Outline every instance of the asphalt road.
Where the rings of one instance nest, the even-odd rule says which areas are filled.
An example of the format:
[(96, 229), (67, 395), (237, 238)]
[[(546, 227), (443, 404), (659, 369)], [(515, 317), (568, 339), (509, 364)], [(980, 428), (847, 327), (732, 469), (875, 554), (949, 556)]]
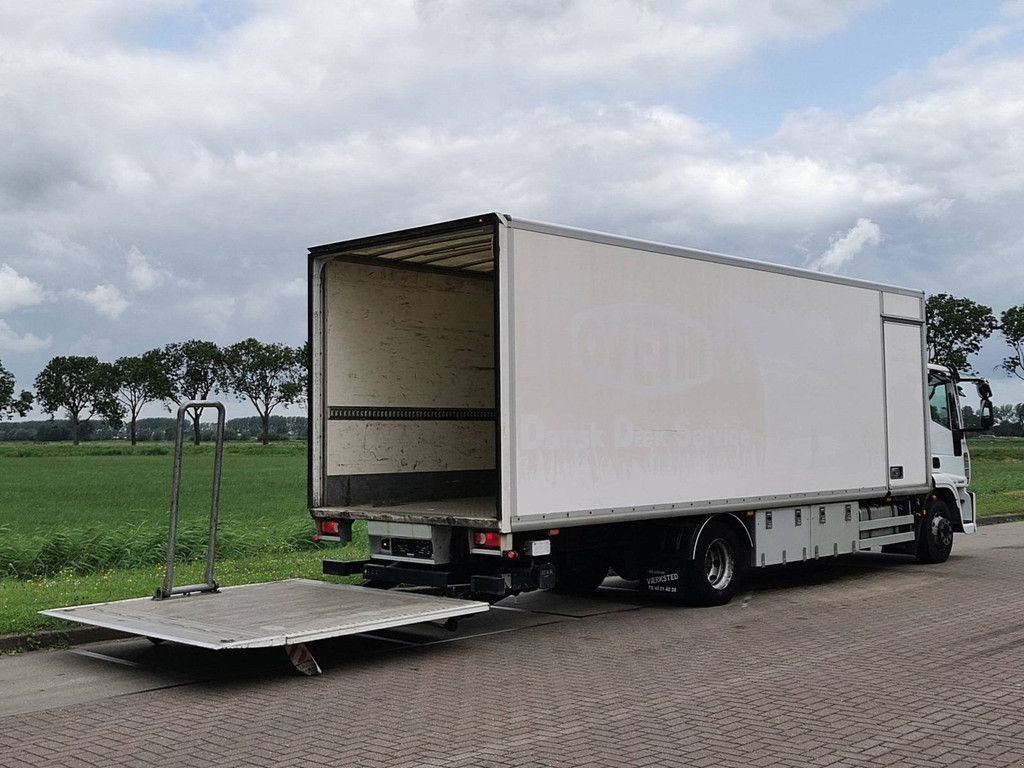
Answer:
[(973, 537), (959, 536), (949, 563), (922, 567), (909, 558), (869, 554), (761, 573), (744, 593), (723, 609), (684, 609), (652, 602), (611, 581), (591, 599), (535, 594), (505, 601), (496, 610), (464, 621), (456, 634), (429, 625), (312, 645), (325, 674), (310, 679), (296, 675), (280, 651), (203, 651), (136, 639), (0, 658), (0, 766), (537, 766), (1024, 766), (1024, 522), (987, 527)]

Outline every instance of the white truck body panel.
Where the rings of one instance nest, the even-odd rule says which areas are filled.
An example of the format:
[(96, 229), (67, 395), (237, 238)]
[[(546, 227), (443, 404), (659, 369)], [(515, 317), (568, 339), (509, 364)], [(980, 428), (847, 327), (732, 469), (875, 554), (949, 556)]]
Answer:
[(924, 321), (924, 306), (917, 296), (894, 293), (886, 291), (882, 295), (883, 303), (882, 314), (890, 318), (917, 321)]
[(885, 382), (887, 420), (888, 466), (901, 469), (901, 477), (890, 477), (891, 488), (918, 487), (929, 482), (930, 474), (927, 441), (929, 420), (924, 407), (925, 368), (921, 363), (922, 327), (918, 324), (886, 321), (884, 326), (885, 360), (886, 371)]
[[(686, 508), (739, 499), (856, 493), (887, 487), (886, 412), (879, 293), (873, 289), (672, 254), (662, 254), (542, 232), (514, 230), (511, 265), (514, 289), (515, 384), (511, 412), (514, 426), (516, 499), (513, 520), (603, 515), (645, 506)], [(908, 325), (917, 335), (917, 355), (892, 360), (894, 376), (906, 376), (916, 391), (917, 434), (900, 437), (900, 445), (917, 441), (916, 467), (924, 467), (920, 328)]]

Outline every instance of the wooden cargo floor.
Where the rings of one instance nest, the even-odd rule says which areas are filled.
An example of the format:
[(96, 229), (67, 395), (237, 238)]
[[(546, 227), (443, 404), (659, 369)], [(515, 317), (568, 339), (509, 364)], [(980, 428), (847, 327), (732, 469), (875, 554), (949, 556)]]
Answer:
[(318, 517), (328, 516), (334, 511), (343, 517), (353, 518), (443, 524), (470, 524), (493, 525), (497, 519), (496, 497), (473, 497), (471, 498), (458, 498), (372, 506), (320, 507), (316, 510)]

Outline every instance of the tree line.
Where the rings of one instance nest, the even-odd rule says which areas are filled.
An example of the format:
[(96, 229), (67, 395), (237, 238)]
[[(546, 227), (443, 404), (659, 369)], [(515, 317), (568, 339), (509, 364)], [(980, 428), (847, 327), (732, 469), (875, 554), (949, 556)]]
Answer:
[[(70, 421), (62, 418), (10, 421), (0, 421), (0, 442), (70, 442), (72, 438)], [(160, 417), (144, 417), (137, 420), (136, 435), (138, 444), (174, 441), (176, 434), (176, 419), (168, 416)], [(306, 440), (308, 436), (308, 422), (306, 416), (272, 415), (269, 421), (269, 441), (292, 440)], [(79, 441), (129, 440), (127, 424), (113, 425), (104, 420), (93, 420), (79, 424)], [(257, 416), (245, 416), (226, 419), (225, 440), (230, 441), (250, 442), (260, 440), (263, 432), (262, 420)], [(215, 438), (215, 424), (205, 421), (200, 424), (201, 439), (206, 442)]]
[[(14, 376), (0, 364), (0, 418), (25, 417), (35, 405), (52, 417), (61, 409), (66, 415), (73, 444), (79, 444), (83, 427), (94, 419), (115, 428), (126, 425), (132, 445), (136, 445), (139, 414), (147, 403), (181, 404), (209, 399), (215, 393), (230, 394), (253, 405), (260, 421), (262, 443), (269, 443), (271, 415), (278, 406), (304, 402), (309, 378), (308, 345), (293, 347), (249, 338), (223, 348), (212, 342), (193, 339), (148, 351), (138, 356), (123, 356), (110, 364), (92, 356), (59, 356), (52, 358), (34, 380), (35, 392), (16, 392)], [(201, 441), (200, 413), (189, 410), (194, 443)]]
[(982, 415), (974, 410), (971, 406), (963, 406), (962, 411), (964, 426), (969, 429), (983, 429), (984, 433), (1002, 437), (1024, 437), (1024, 403), (993, 406), (993, 421), (991, 426), (985, 430)]
[(967, 298), (960, 298), (945, 294), (936, 294), (928, 298), (926, 306), (927, 343), (930, 362), (950, 367), (962, 373), (974, 373), (968, 358), (978, 352), (994, 331), (999, 330), (1009, 348), (1009, 354), (1004, 359), (1001, 367), (1006, 374), (1024, 380), (1024, 304), (1011, 307), (1002, 312), (998, 321), (991, 308)]

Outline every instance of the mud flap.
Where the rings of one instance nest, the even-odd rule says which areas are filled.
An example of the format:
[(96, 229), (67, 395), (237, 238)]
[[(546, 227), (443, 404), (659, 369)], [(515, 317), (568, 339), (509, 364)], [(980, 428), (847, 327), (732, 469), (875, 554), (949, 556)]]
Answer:
[(655, 569), (647, 569), (640, 581), (640, 592), (658, 596), (673, 600), (681, 600), (683, 596), (683, 580), (679, 571), (670, 571)]
[(973, 492), (965, 492), (962, 488), (958, 494), (961, 511), (961, 519), (963, 526), (965, 532), (970, 533), (974, 531), (976, 519), (976, 494)]

